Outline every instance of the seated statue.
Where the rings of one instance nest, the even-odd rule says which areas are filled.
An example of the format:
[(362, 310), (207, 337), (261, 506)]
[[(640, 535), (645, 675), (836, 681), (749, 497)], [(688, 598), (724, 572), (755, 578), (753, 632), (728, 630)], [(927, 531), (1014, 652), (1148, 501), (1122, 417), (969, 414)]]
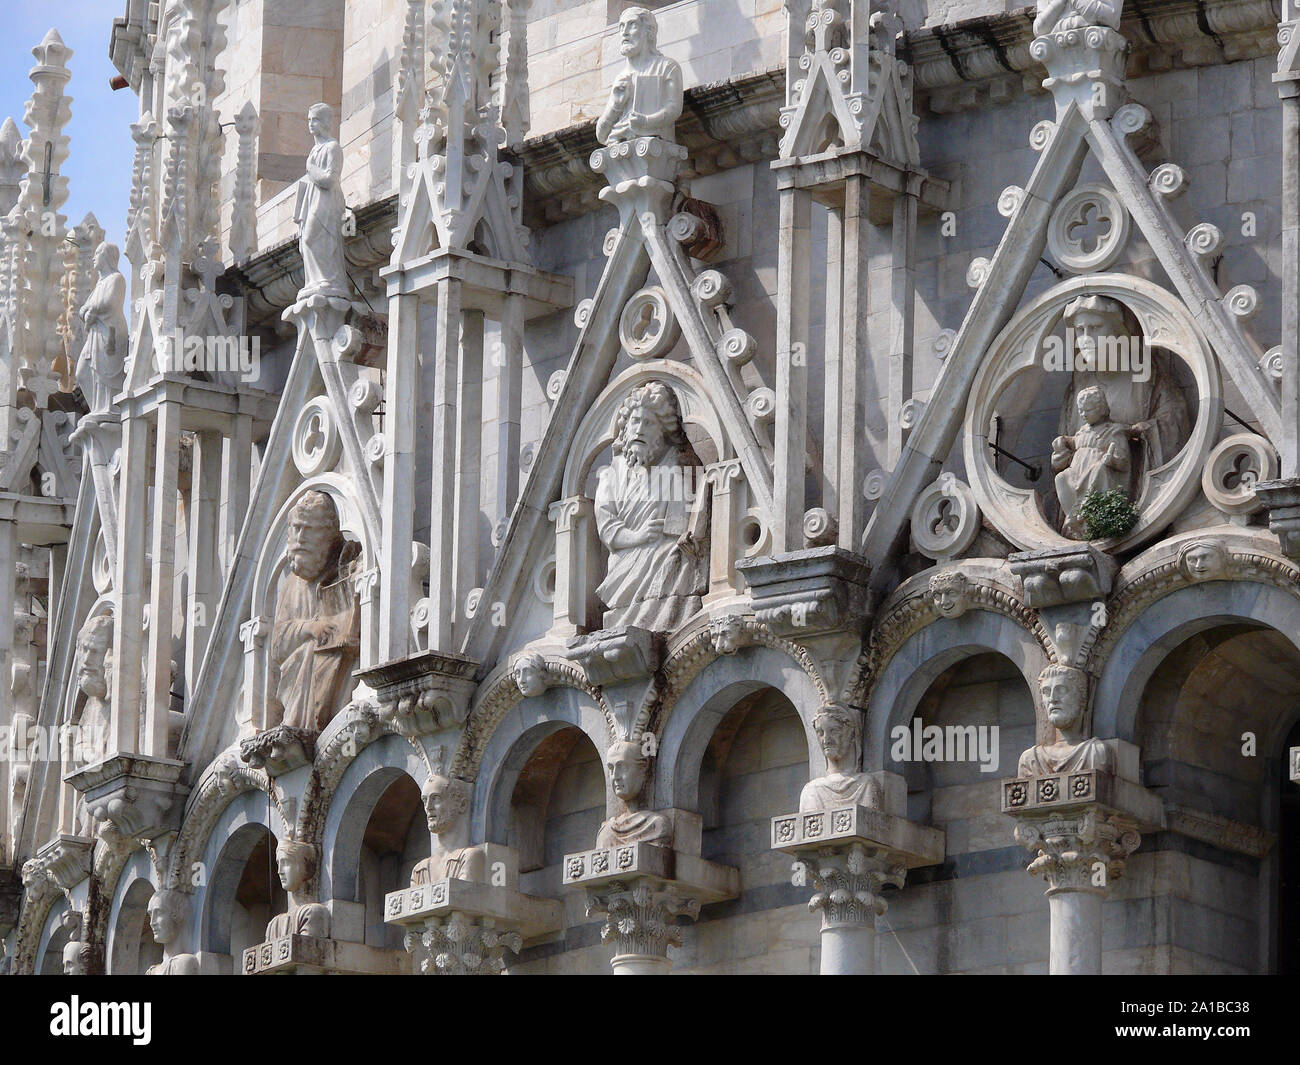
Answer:
[(1024, 778), (1095, 769), (1111, 771), (1113, 759), (1110, 749), (1100, 740), (1088, 736), (1085, 730), (1085, 715), (1088, 679), (1085, 672), (1072, 666), (1051, 664), (1040, 673), (1039, 682), (1042, 705), (1048, 720), (1056, 728), (1056, 740), (1051, 744), (1037, 745), (1022, 753), (1018, 766), (1018, 776)]
[(707, 522), (702, 492), (688, 507), (687, 487), (698, 483), (698, 461), (686, 436), (675, 392), (657, 380), (635, 388), (622, 402), (616, 421), (612, 463), (600, 471), (595, 497), (595, 514), (598, 536), (609, 552), (607, 574), (595, 592), (608, 609), (603, 618), (604, 627), (635, 626), (654, 631), (671, 631), (700, 608), (708, 577)]
[(638, 742), (620, 741), (611, 745), (606, 755), (606, 765), (613, 792), (623, 810), (603, 822), (598, 832), (596, 847), (605, 848), (636, 843), (655, 844), (668, 847), (673, 846), (674, 827), (670, 815), (660, 812), (641, 809), (641, 796), (648, 776), (649, 760)]
[(197, 956), (187, 953), (173, 953), (175, 943), (181, 935), (189, 904), (188, 896), (175, 889), (162, 889), (155, 892), (148, 904), (147, 913), (154, 940), (165, 949), (163, 961), (148, 968), (145, 975), (198, 975), (200, 971)]
[(329, 939), (331, 924), (330, 909), (323, 904), (305, 899), (303, 893), (314, 871), (316, 860), (316, 849), (314, 845), (287, 838), (278, 842), (276, 850), (277, 868), (281, 883), (288, 895), (288, 909), (286, 913), (278, 915), (269, 922), (266, 929), (266, 941), (296, 934)]
[(484, 847), (468, 845), (468, 814), (470, 802), (470, 783), (435, 773), (429, 776), (421, 791), (428, 827), (432, 837), (431, 856), (415, 865), (411, 879), (411, 886), (419, 886), (449, 879), (483, 882), (487, 880), (486, 857)]
[(1040, 3), (1034, 25), (1035, 36), (1042, 36), (1055, 30), (1065, 30), (1083, 28), (1091, 26), (1104, 26), (1114, 30), (1119, 30), (1122, 7), (1122, 0), (1046, 0)]
[(307, 492), (289, 514), (288, 571), (281, 577), (271, 638), (271, 658), (279, 673), (268, 717), (269, 725), (281, 724), (315, 734), (321, 731), (347, 699), (351, 676), (359, 660), (360, 616), (350, 568), (359, 546), (343, 539), (334, 500), (321, 492)]
[(657, 22), (649, 10), (639, 7), (629, 7), (620, 16), (620, 53), (626, 58), (626, 67), (615, 80), (607, 106), (597, 121), (596, 136), (601, 145), (650, 135), (675, 143), (675, 123), (683, 108), (683, 90), (681, 70), (678, 64), (657, 51)]
[(1141, 432), (1144, 425), (1127, 426), (1111, 421), (1108, 401), (1101, 387), (1091, 386), (1079, 392), (1077, 398), (1078, 412), (1085, 423), (1075, 435), (1056, 437), (1052, 444), (1051, 465), (1056, 472), (1055, 485), (1064, 521), (1062, 532), (1072, 539), (1087, 539), (1087, 534), (1077, 508), (1093, 491), (1107, 491), (1118, 488), (1128, 494), (1132, 459), (1129, 439)]
[(799, 806), (800, 812), (809, 812), (845, 805), (861, 805), (881, 810), (883, 803), (883, 787), (869, 774), (860, 772), (862, 749), (862, 724), (860, 712), (838, 704), (833, 704), (817, 712), (812, 724), (827, 764), (827, 774), (809, 781), (801, 791)]

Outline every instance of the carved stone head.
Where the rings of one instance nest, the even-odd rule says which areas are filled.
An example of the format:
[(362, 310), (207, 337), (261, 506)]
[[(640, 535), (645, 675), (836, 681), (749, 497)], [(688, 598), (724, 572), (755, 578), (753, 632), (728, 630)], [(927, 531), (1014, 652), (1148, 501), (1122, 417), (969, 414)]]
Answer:
[(100, 614), (88, 620), (82, 628), (77, 639), (76, 681), (80, 690), (90, 697), (102, 700), (108, 698), (109, 669), (108, 657), (112, 648), (114, 622), (112, 615)]
[(928, 588), (936, 610), (943, 618), (956, 618), (965, 613), (969, 606), (971, 587), (969, 579), (960, 570), (945, 570), (930, 577)]
[(720, 655), (729, 655), (735, 653), (739, 646), (743, 633), (743, 623), (739, 614), (727, 613), (710, 618), (708, 627), (710, 642), (716, 653)]
[(316, 847), (312, 844), (285, 838), (277, 843), (276, 851), (277, 869), (282, 887), (290, 894), (296, 894), (303, 890), (314, 872), (316, 863)]
[(290, 511), (288, 522), (289, 528), (287, 548), (289, 568), (298, 577), (310, 583), (318, 582), (335, 561), (344, 542), (340, 527), (337, 509), (331, 497), (321, 492), (307, 492)]
[(606, 756), (606, 765), (614, 795), (629, 805), (634, 803), (639, 799), (648, 775), (649, 763), (640, 743), (629, 741), (618, 741), (611, 745)]
[(1191, 581), (1205, 581), (1221, 578), (1228, 568), (1228, 556), (1223, 546), (1216, 541), (1208, 539), (1196, 539), (1182, 546), (1178, 555), (1178, 565), (1183, 574)]
[(623, 401), (616, 419), (613, 453), (623, 455), (629, 466), (652, 466), (662, 459), (669, 448), (686, 446), (687, 442), (677, 397), (671, 388), (658, 381), (651, 381), (633, 390)]
[(108, 242), (100, 242), (94, 254), (94, 265), (98, 275), (102, 277), (110, 273), (117, 271), (120, 258), (120, 252), (117, 246)]
[(1109, 403), (1103, 390), (1095, 385), (1080, 390), (1075, 401), (1081, 419), (1088, 424), (1098, 424), (1109, 420), (1110, 416)]
[(813, 720), (813, 727), (826, 760), (829, 772), (852, 773), (859, 771), (862, 737), (862, 725), (860, 712), (838, 704), (833, 704), (818, 711)]
[(468, 811), (470, 800), (469, 783), (435, 773), (430, 776), (422, 788), (421, 795), (430, 832), (436, 835), (444, 834), (454, 828)]
[(1043, 708), (1050, 723), (1064, 734), (1082, 728), (1086, 702), (1088, 683), (1087, 673), (1077, 668), (1059, 664), (1048, 665), (1039, 675), (1039, 686)]
[(308, 110), (308, 120), (309, 130), (314, 137), (320, 140), (327, 140), (333, 137), (334, 121), (333, 109), (327, 104), (322, 102), (314, 105)]
[(63, 949), (62, 958), (62, 971), (64, 975), (84, 976), (89, 974), (93, 950), (92, 944), (74, 939), (67, 943)]
[(545, 659), (540, 653), (528, 652), (516, 658), (511, 671), (512, 677), (521, 694), (528, 698), (543, 695), (548, 688)]
[(188, 908), (189, 900), (185, 894), (177, 890), (164, 888), (154, 893), (148, 904), (147, 913), (154, 940), (162, 946), (174, 941), (181, 931)]
[(657, 22), (650, 11), (641, 7), (630, 7), (623, 12), (619, 19), (620, 35), (620, 54), (630, 58), (655, 52), (657, 47)]
[(1121, 337), (1128, 334), (1124, 306), (1118, 301), (1109, 297), (1097, 295), (1087, 295), (1076, 298), (1067, 304), (1064, 313), (1065, 324), (1073, 331), (1076, 355), (1087, 364), (1095, 366), (1100, 339), (1107, 337)]

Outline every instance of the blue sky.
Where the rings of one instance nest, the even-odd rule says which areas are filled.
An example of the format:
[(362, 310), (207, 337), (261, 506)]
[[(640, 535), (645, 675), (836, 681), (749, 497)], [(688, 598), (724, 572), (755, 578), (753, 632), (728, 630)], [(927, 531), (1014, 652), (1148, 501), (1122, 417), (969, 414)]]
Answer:
[(28, 75), (35, 63), (31, 51), (53, 26), (74, 53), (68, 63), (72, 76), (66, 91), (72, 98), (72, 117), (66, 131), (71, 141), (69, 158), (62, 170), (69, 179), (69, 198), (63, 209), (72, 225), (80, 222), (87, 212), (93, 212), (113, 242), (122, 244), (129, 199), (134, 145), (128, 128), (138, 115), (138, 99), (129, 88), (113, 93), (108, 82), (117, 73), (107, 57), (112, 20), (126, 12), (126, 0), (6, 0), (4, 14), (5, 31), (0, 42), (0, 121), (12, 116), (25, 138), (29, 131), (22, 121), (24, 107), (33, 87)]

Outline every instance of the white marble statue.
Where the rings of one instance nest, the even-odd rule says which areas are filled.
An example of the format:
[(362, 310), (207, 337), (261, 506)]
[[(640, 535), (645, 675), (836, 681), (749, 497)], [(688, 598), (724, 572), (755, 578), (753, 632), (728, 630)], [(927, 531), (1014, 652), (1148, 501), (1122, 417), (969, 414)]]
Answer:
[(112, 652), (114, 621), (112, 615), (100, 614), (87, 620), (77, 636), (74, 668), (77, 687), (86, 698), (76, 722), (80, 728), (80, 741), (77, 747), (78, 757), (87, 764), (107, 755), (111, 729), (110, 697), (113, 665)]
[(333, 111), (327, 104), (319, 103), (311, 108), (308, 115), (309, 128), (315, 143), (307, 159), (306, 174), (298, 182), (294, 221), (300, 226), (300, 247), (304, 273), (304, 284), (298, 298), (318, 295), (347, 298), (349, 292), (345, 269), (343, 228), (346, 207), (341, 186), (343, 159), (342, 148), (333, 135)]
[(1058, 30), (1078, 29), (1093, 26), (1104, 26), (1114, 30), (1119, 30), (1122, 8), (1122, 0), (1040, 0), (1034, 24), (1034, 34), (1040, 36)]
[(199, 963), (195, 955), (187, 953), (173, 953), (173, 946), (181, 935), (190, 900), (184, 893), (173, 889), (162, 889), (154, 893), (148, 904), (147, 913), (154, 940), (165, 949), (163, 961), (148, 968), (145, 975), (199, 975)]
[(533, 697), (543, 695), (548, 687), (545, 657), (535, 652), (527, 652), (517, 657), (512, 665), (511, 676), (518, 689), (524, 697)]
[(334, 501), (325, 493), (307, 492), (289, 513), (288, 568), (281, 578), (272, 633), (271, 656), (278, 673), (269, 722), (317, 733), (329, 722), (348, 697), (351, 674), (359, 659), (360, 619), (351, 570), (358, 546), (343, 539)]
[(814, 717), (813, 726), (827, 764), (827, 774), (809, 781), (801, 791), (799, 811), (808, 812), (851, 804), (880, 809), (883, 801), (883, 790), (870, 774), (860, 772), (862, 752), (862, 721), (860, 712), (844, 706), (834, 704), (819, 711)]
[(1183, 574), (1190, 580), (1195, 582), (1220, 579), (1225, 575), (1228, 565), (1228, 556), (1224, 547), (1216, 541), (1208, 539), (1197, 539), (1184, 544), (1180, 549), (1178, 555), (1178, 565)]
[(621, 811), (603, 822), (597, 836), (597, 847), (609, 847), (634, 843), (655, 844), (671, 848), (674, 836), (672, 819), (665, 813), (641, 809), (641, 797), (648, 777), (649, 761), (639, 742), (619, 741), (611, 745), (606, 756), (606, 766), (614, 795), (622, 807)]
[(1087, 539), (1087, 533), (1077, 508), (1090, 493), (1120, 489), (1129, 494), (1132, 458), (1130, 440), (1142, 427), (1125, 425), (1111, 420), (1108, 402), (1101, 388), (1095, 386), (1083, 389), (1077, 396), (1078, 411), (1085, 424), (1073, 435), (1053, 439), (1051, 461), (1056, 474), (1055, 485), (1063, 519), (1062, 532), (1072, 539)]
[(708, 578), (707, 523), (703, 492), (690, 499), (687, 487), (699, 484), (699, 463), (685, 435), (676, 394), (664, 384), (654, 380), (637, 388), (624, 400), (616, 419), (612, 464), (601, 470), (594, 503), (598, 536), (609, 552), (607, 575), (595, 591), (606, 607), (604, 627), (637, 626), (654, 631), (670, 631), (699, 609)]
[(288, 911), (274, 917), (266, 926), (266, 941), (293, 935), (299, 935), (326, 938), (330, 936), (331, 916), (328, 907), (305, 897), (304, 892), (315, 868), (317, 850), (314, 845), (285, 838), (278, 842), (276, 850), (277, 869), (281, 885), (288, 894)]
[(596, 135), (601, 145), (650, 135), (675, 143), (675, 123), (683, 109), (683, 83), (679, 65), (656, 50), (657, 23), (652, 13), (640, 6), (624, 10), (619, 20), (620, 52), (626, 59), (626, 67), (615, 79), (607, 105), (597, 122)]
[(62, 971), (64, 975), (71, 975), (82, 976), (89, 975), (93, 951), (92, 944), (76, 939), (72, 939), (64, 946), (62, 954)]
[(449, 879), (485, 882), (487, 878), (486, 857), (483, 846), (471, 846), (468, 842), (468, 815), (472, 786), (466, 781), (434, 773), (428, 778), (421, 791), (428, 827), (432, 837), (430, 857), (416, 864), (412, 872), (411, 885), (417, 886)]
[(928, 590), (934, 604), (935, 609), (942, 617), (952, 619), (959, 617), (969, 608), (971, 592), (970, 580), (960, 570), (947, 570), (933, 575), (928, 582)]
[(1102, 741), (1088, 736), (1086, 730), (1087, 674), (1078, 668), (1054, 663), (1040, 672), (1039, 683), (1042, 706), (1048, 721), (1056, 728), (1056, 739), (1050, 744), (1035, 746), (1023, 752), (1019, 760), (1018, 777), (1030, 777), (1092, 769), (1111, 770), (1112, 758), (1110, 750)]
[(75, 368), (75, 377), (92, 415), (103, 415), (109, 412), (113, 397), (125, 386), (125, 366), (128, 349), (128, 327), (123, 308), (127, 292), (126, 280), (118, 268), (120, 253), (115, 245), (105, 242), (99, 245), (94, 254), (94, 263), (97, 274), (96, 285), (78, 312), (86, 327), (84, 342)]

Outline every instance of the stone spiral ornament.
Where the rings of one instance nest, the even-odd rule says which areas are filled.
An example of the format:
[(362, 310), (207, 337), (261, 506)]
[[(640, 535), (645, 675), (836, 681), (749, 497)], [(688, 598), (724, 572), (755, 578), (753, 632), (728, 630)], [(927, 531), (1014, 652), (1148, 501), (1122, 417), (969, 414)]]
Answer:
[(618, 242), (620, 230), (615, 228), (608, 231), (605, 235), (602, 245), (603, 254), (607, 258), (613, 254)]
[(1283, 377), (1284, 369), (1283, 349), (1280, 344), (1269, 349), (1259, 360), (1259, 369), (1273, 381), (1275, 385), (1279, 385)]
[(575, 306), (573, 314), (573, 320), (576, 326), (580, 329), (585, 328), (589, 320), (594, 304), (592, 299), (588, 298), (582, 300)]
[(1185, 246), (1194, 254), (1203, 257), (1213, 255), (1223, 246), (1223, 233), (1211, 223), (1203, 222), (1195, 226), (1185, 236)]
[(835, 542), (838, 531), (836, 522), (824, 508), (817, 507), (807, 511), (803, 520), (803, 534), (806, 542), (811, 546), (823, 546)]
[(886, 473), (882, 470), (877, 468), (868, 472), (864, 479), (863, 492), (866, 499), (870, 501), (879, 500), (883, 495), (886, 488), (888, 479)]
[(730, 301), (733, 291), (733, 286), (729, 279), (718, 270), (705, 270), (700, 273), (691, 284), (692, 295), (706, 308), (713, 309)]
[(1153, 170), (1149, 178), (1149, 186), (1153, 192), (1168, 199), (1174, 198), (1186, 191), (1188, 181), (1186, 173), (1181, 167), (1173, 163), (1163, 163)]
[(688, 246), (701, 236), (705, 225), (702, 220), (687, 212), (683, 211), (671, 216), (667, 228), (669, 236), (678, 243)]
[(1152, 122), (1152, 114), (1148, 109), (1140, 104), (1130, 102), (1119, 108), (1112, 120), (1112, 127), (1122, 135), (1127, 137), (1138, 133), (1147, 128)]
[(1046, 119), (1038, 122), (1032, 128), (1029, 135), (1029, 147), (1036, 152), (1041, 152), (1050, 142), (1056, 130), (1056, 123)]
[(411, 623), (418, 632), (427, 629), (432, 616), (432, 601), (426, 597), (417, 601), (411, 612)]
[(382, 390), (373, 380), (367, 377), (361, 377), (353, 384), (349, 391), (349, 401), (354, 409), (362, 415), (370, 415), (377, 409), (382, 399)]
[(984, 257), (976, 257), (970, 262), (965, 276), (967, 285), (974, 290), (980, 288), (988, 278), (991, 268), (991, 263), (989, 259)]
[(1236, 317), (1241, 320), (1248, 320), (1258, 313), (1260, 303), (1258, 293), (1253, 287), (1247, 284), (1240, 284), (1231, 289), (1223, 298), (1223, 302), (1227, 309)]
[(473, 588), (467, 593), (465, 603), (465, 619), (473, 619), (476, 615), (481, 602), (484, 590), (483, 588)]
[(951, 329), (942, 329), (932, 342), (932, 351), (936, 359), (943, 360), (951, 351), (956, 338), (956, 332)]
[(384, 464), (385, 443), (383, 434), (375, 434), (365, 443), (364, 452), (366, 459), (372, 466), (379, 467)]
[(775, 413), (775, 393), (771, 388), (761, 387), (752, 391), (747, 398), (746, 403), (747, 412), (754, 421), (761, 424), (771, 421)]
[(1016, 212), (1024, 198), (1024, 189), (1019, 186), (1013, 185), (1004, 188), (999, 196), (996, 205), (999, 214), (1006, 218), (1011, 218)]
[(903, 403), (899, 413), (899, 424), (905, 430), (910, 430), (918, 424), (924, 413), (926, 405), (924, 401), (914, 398), (910, 398)]
[(732, 328), (721, 336), (718, 346), (719, 353), (726, 362), (738, 368), (751, 362), (757, 351), (757, 344), (754, 338), (741, 328)]
[(553, 403), (557, 401), (567, 379), (567, 370), (563, 369), (559, 369), (552, 373), (548, 379), (545, 391), (549, 401)]

